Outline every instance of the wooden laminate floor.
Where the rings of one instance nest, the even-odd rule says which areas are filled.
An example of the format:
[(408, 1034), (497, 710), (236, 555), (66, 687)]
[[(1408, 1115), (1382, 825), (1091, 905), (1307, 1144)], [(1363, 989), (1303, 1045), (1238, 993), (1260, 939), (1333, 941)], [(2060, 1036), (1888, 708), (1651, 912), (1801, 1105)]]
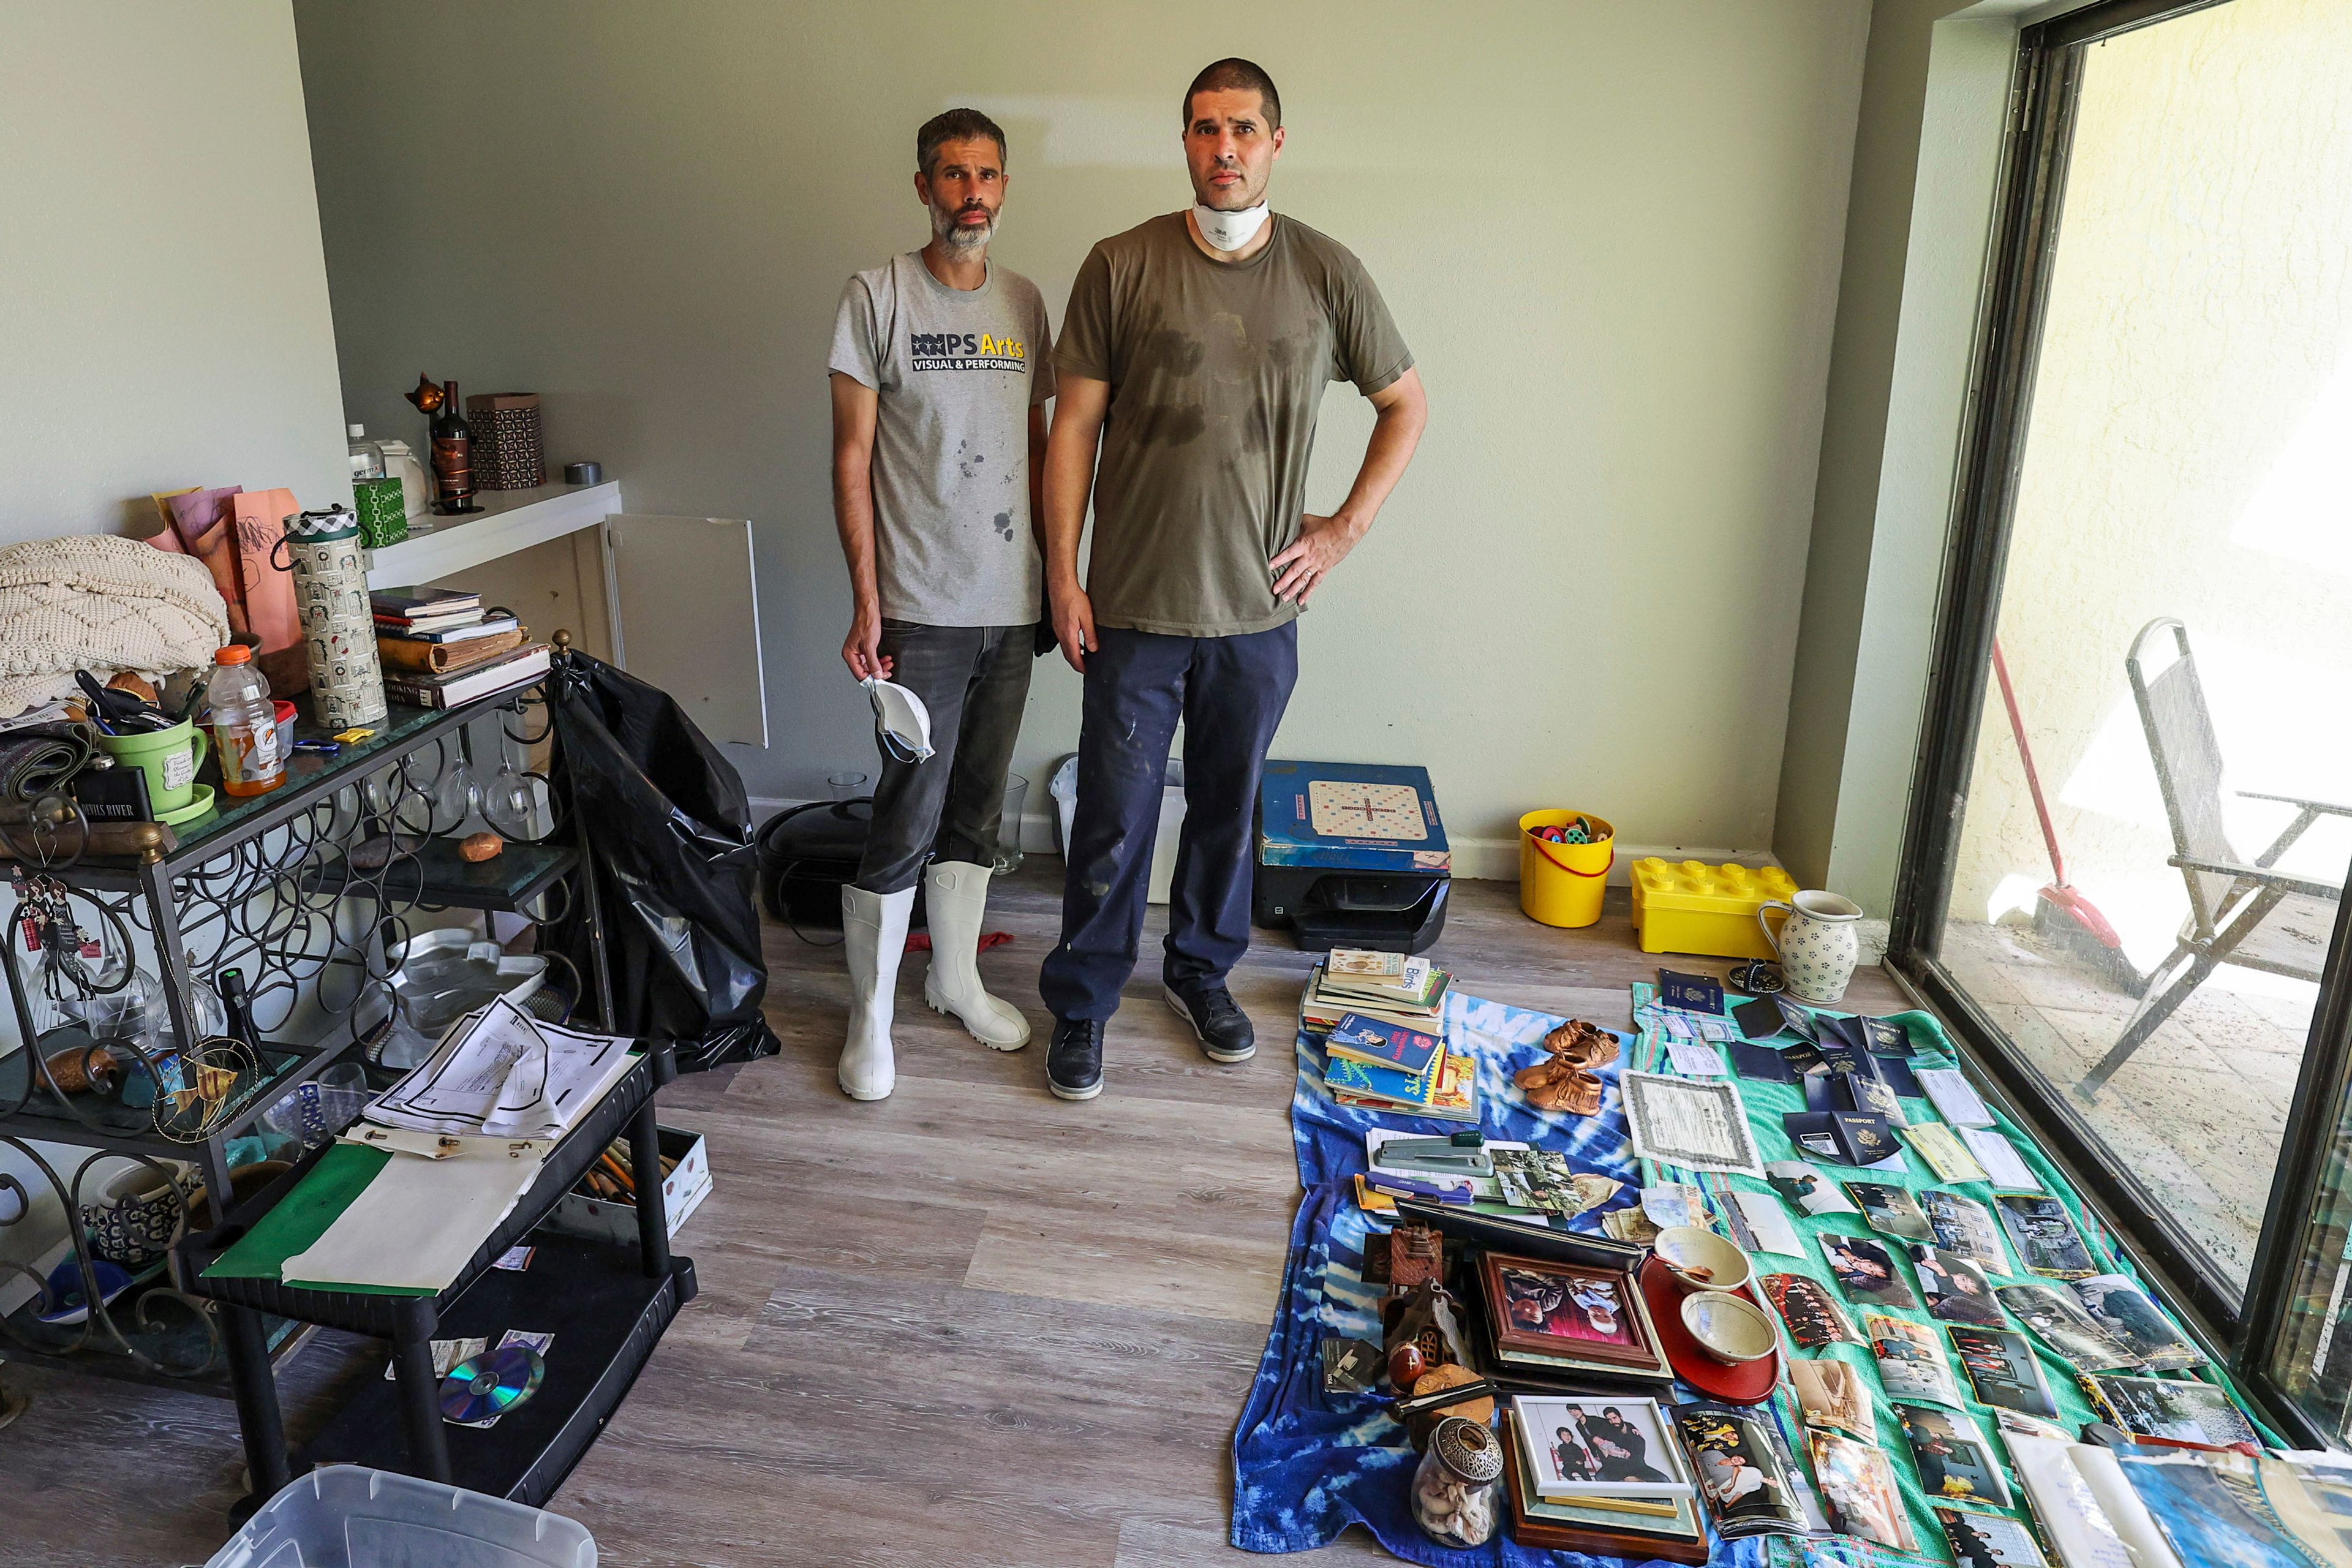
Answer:
[[(899, 979), (898, 1088), (886, 1102), (853, 1104), (833, 1079), (846, 1001), (838, 953), (771, 928), (769, 1014), (786, 1047), (781, 1058), (684, 1079), (665, 1096), (664, 1122), (706, 1132), (718, 1188), (681, 1234), (702, 1288), (554, 1506), (592, 1529), (607, 1565), (1026, 1564), (1148, 1568), (1247, 1560), (1227, 1547), (1231, 1433), (1270, 1323), (1297, 1191), (1287, 1121), (1296, 997), (1310, 958), (1264, 932), (1232, 982), (1261, 1034), (1258, 1057), (1235, 1068), (1211, 1066), (1158, 994), (1159, 909), (1109, 1040), (1104, 1095), (1073, 1106), (1045, 1092), (1036, 970), (1058, 927), (1059, 861), (1037, 858), (999, 887), (989, 924), (1017, 938), (981, 960), (992, 989), (1027, 1012), (1041, 1037), (1017, 1054), (988, 1050), (922, 1004), (923, 955), (910, 955)], [(0, 1374), (35, 1397), (30, 1414), (0, 1434), (0, 1565), (200, 1563), (223, 1539), (241, 1467), (232, 1407), (213, 1398), (9, 1366)], [(1438, 955), (1468, 992), (1623, 1026), (1630, 984), (1657, 963), (1635, 948), (1619, 891), (1595, 928), (1552, 931), (1521, 917), (1511, 884), (1462, 882)], [(382, 1354), (347, 1340), (313, 1345), (284, 1374), (289, 1422), (299, 1441), (349, 1378), (380, 1374)], [(1881, 1012), (1900, 1005), (1893, 984), (1872, 968), (1858, 974), (1848, 1005)], [(1358, 1531), (1314, 1561), (1393, 1561)]]

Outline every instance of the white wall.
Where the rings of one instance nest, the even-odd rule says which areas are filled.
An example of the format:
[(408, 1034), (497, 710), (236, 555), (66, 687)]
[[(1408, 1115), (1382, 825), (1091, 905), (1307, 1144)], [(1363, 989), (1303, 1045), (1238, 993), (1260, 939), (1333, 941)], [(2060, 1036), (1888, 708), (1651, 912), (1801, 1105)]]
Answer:
[[(107, 0), (103, 5), (0, 1), (0, 544), (67, 533), (111, 532), (153, 515), (149, 492), (200, 485), (289, 486), (307, 506), (350, 500), (338, 374), (290, 8), (285, 0)], [(0, 1148), (0, 1173), (14, 1174), (37, 1195), (31, 1221), (0, 1227), (0, 1259), (51, 1262), (67, 1237), (62, 1203), (22, 1153)], [(37, 1145), (68, 1182), (88, 1151)], [(21, 1275), (0, 1279), (0, 1310), (12, 1310), (33, 1292)], [(0, 1052), (14, 1047), (14, 1015), (0, 1015)]]
[[(1273, 199), (1363, 256), (1418, 356), (1433, 410), (1423, 452), (1373, 534), (1322, 595), (1302, 630), (1303, 675), (1278, 753), (1427, 763), (1453, 832), (1507, 851), (1470, 859), (1505, 870), (1517, 813), (1564, 803), (1613, 816), (1630, 843), (1759, 848), (1770, 841), (1868, 7), (1862, 0), (1547, 0), (1444, 6), (1307, 0), (1248, 15), (1030, 4), (875, 8), (740, 3), (656, 7), (596, 0), (299, 0), (297, 9), (348, 405), (373, 426), (411, 433), (417, 420), (397, 396), (419, 373), (543, 395), (551, 458), (598, 458), (637, 510), (755, 519), (774, 746), (740, 759), (756, 794), (814, 795), (835, 767), (873, 764), (865, 707), (836, 658), (847, 605), (827, 501), (824, 351), (842, 279), (927, 234), (908, 187), (914, 127), (940, 108), (969, 101), (996, 112), (1010, 132), (1013, 183), (997, 259), (1037, 280), (1057, 316), (1089, 243), (1188, 200), (1177, 144), (1181, 90), (1200, 63), (1236, 51), (1266, 64), (1283, 88), (1291, 136)], [(1076, 741), (1076, 678), (1041, 662), (1017, 766), (1037, 777)], [(1343, 386), (1328, 402), (1308, 503), (1325, 508), (1342, 493), (1370, 425), (1364, 405)]]
[(100, 5), (0, 0), (0, 543), (67, 533), (113, 532), (153, 512), (148, 493), (198, 485), (288, 486), (307, 507), (350, 500), (337, 367), (292, 21), (287, 0), (110, 0)]

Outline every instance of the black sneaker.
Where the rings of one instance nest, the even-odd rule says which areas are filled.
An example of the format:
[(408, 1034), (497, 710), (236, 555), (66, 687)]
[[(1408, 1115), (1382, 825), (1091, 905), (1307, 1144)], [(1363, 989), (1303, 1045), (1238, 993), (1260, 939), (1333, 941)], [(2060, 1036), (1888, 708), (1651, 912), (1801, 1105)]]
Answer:
[(1046, 1059), (1048, 1087), (1053, 1095), (1066, 1100), (1086, 1100), (1098, 1095), (1103, 1085), (1101, 1062), (1104, 1025), (1100, 1020), (1056, 1018), (1055, 1022)]
[(1193, 1028), (1204, 1055), (1214, 1063), (1229, 1065), (1247, 1060), (1255, 1054), (1255, 1028), (1223, 985), (1204, 988), (1188, 999), (1171, 984), (1163, 984), (1164, 993), (1171, 1007)]

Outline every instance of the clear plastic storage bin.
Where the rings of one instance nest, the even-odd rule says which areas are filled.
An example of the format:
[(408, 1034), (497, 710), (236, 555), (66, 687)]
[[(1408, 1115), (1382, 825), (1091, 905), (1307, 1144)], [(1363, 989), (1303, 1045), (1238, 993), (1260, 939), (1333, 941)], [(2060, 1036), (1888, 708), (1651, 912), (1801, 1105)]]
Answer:
[(353, 1466), (323, 1467), (290, 1483), (253, 1516), (236, 1536), (207, 1562), (206, 1568), (594, 1568), (598, 1557), (593, 1538), (582, 1525), (563, 1516), (420, 1479)]

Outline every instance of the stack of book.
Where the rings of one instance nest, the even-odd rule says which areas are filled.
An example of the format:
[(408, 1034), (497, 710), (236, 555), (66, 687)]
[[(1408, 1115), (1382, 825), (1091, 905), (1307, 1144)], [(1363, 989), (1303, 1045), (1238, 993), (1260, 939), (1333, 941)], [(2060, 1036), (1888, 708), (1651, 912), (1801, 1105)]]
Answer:
[(486, 615), (478, 595), (457, 590), (417, 587), (380, 591), (371, 595), (386, 695), (392, 700), (420, 708), (449, 708), (541, 679), (551, 667), (547, 646), (528, 642), (528, 630), (504, 611)]
[(1367, 950), (1334, 949), (1312, 972), (1301, 1003), (1301, 1025), (1313, 1035), (1327, 1035), (1344, 1015), (1350, 1014), (1442, 1035), (1442, 1015), (1452, 975), (1422, 958)]
[(1442, 1033), (1429, 1033), (1351, 1012), (1340, 1015), (1326, 1039), (1325, 1085), (1336, 1102), (1355, 1107), (1471, 1122), (1477, 1120), (1475, 1059), (1449, 1048)]

